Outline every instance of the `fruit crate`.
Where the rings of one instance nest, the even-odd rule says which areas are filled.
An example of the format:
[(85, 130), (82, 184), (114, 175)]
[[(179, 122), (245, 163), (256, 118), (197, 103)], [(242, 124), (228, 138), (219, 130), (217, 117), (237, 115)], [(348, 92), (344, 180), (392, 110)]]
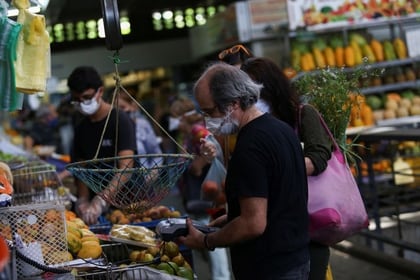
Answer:
[(41, 160), (34, 160), (30, 161), (24, 162), (12, 169), (14, 194), (13, 195), (12, 205), (17, 206), (17, 205), (36, 204), (52, 201), (59, 201), (60, 197), (58, 196), (57, 189), (62, 186), (62, 183), (58, 176), (55, 166)]
[[(77, 280), (87, 279), (90, 280), (101, 280), (105, 279), (114, 280), (114, 279), (135, 280), (140, 279), (145, 280), (149, 279), (172, 280), (184, 280), (189, 278), (183, 278), (179, 276), (167, 274), (159, 270), (153, 268), (146, 264), (136, 263), (138, 264), (132, 264), (129, 258), (130, 249), (126, 244), (112, 241), (103, 241), (102, 247), (103, 249), (103, 265), (99, 265), (95, 268), (79, 270), (77, 272), (73, 271), (72, 273)], [(193, 279), (197, 279), (195, 274)]]
[(44, 272), (63, 271), (67, 269), (63, 264), (70, 259), (67, 247), (65, 216), (64, 214), (65, 208), (62, 204), (44, 203), (42, 204), (36, 204), (24, 205), (0, 208), (0, 235), (8, 241), (16, 252), (16, 269), (18, 279), (22, 279), (43, 274)]
[[(142, 265), (120, 265), (122, 266), (111, 268), (105, 268), (99, 271), (83, 272), (75, 275), (75, 279), (80, 280), (101, 280), (105, 279), (114, 280), (114, 279), (135, 280), (139, 279), (146, 280), (153, 280), (157, 279), (162, 280), (184, 280), (189, 279), (182, 277), (168, 274), (148, 266)], [(198, 278), (194, 275), (192, 279), (196, 279)]]

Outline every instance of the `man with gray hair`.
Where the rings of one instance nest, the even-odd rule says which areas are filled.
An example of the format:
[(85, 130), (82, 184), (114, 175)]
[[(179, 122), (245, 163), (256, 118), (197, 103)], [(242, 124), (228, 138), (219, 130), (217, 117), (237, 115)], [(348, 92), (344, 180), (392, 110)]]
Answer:
[[(226, 192), (228, 210), (227, 214), (213, 221), (210, 225), (220, 227), (218, 231), (207, 234), (203, 234), (192, 226), (191, 220), (187, 219), (188, 235), (178, 238), (182, 243), (191, 248), (212, 250), (216, 247), (229, 247), (233, 272), (236, 280), (249, 279), (288, 279), (301, 280), (309, 278), (309, 255), (308, 251), (309, 237), (309, 221), (307, 207), (307, 183), (302, 151), (299, 140), (290, 126), (268, 114), (259, 111), (255, 105), (258, 99), (261, 85), (255, 83), (247, 74), (236, 67), (223, 63), (216, 63), (209, 66), (195, 84), (194, 91), (195, 97), (205, 118), (207, 128), (215, 134), (229, 134), (238, 133), (235, 147), (228, 164), (225, 188)], [(215, 154), (209, 143), (203, 142), (200, 152), (211, 158)]]

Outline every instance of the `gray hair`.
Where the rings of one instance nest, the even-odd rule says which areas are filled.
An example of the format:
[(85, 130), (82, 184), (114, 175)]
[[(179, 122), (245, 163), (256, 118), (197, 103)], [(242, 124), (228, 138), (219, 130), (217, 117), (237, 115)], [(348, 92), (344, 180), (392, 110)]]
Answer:
[(209, 90), (215, 104), (222, 113), (226, 112), (229, 105), (231, 105), (234, 101), (238, 101), (242, 111), (250, 107), (257, 102), (260, 94), (260, 91), (263, 86), (257, 83), (250, 78), (248, 74), (236, 67), (222, 62), (215, 62), (206, 68), (206, 69), (194, 85), (194, 93), (197, 89), (197, 85), (203, 80), (206, 79), (208, 84)]

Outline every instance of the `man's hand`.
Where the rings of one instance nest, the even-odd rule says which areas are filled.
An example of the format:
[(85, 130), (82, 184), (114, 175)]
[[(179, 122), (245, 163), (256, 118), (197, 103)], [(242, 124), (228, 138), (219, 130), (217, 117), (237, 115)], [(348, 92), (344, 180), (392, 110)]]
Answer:
[(188, 235), (179, 237), (178, 240), (180, 242), (186, 246), (192, 249), (201, 249), (205, 248), (204, 239), (204, 234), (193, 226), (192, 224), (192, 220), (189, 218), (186, 219), (186, 223), (188, 230)]

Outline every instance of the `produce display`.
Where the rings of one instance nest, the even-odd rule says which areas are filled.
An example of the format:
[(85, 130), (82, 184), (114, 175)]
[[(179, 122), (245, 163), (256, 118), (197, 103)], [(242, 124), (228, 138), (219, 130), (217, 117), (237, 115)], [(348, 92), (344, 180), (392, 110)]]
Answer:
[(67, 231), (67, 238), (68, 250), (71, 255), (71, 259), (99, 259), (104, 257), (104, 253), (101, 244), (111, 242), (114, 244), (118, 243), (127, 245), (129, 249), (126, 261), (124, 259), (118, 260), (125, 263), (119, 265), (118, 269), (125, 268), (133, 270), (137, 264), (141, 267), (146, 266), (159, 272), (176, 276), (187, 279), (194, 279), (194, 275), (193, 270), (177, 244), (173, 242), (164, 242), (157, 237), (155, 231), (151, 228), (135, 224), (136, 222), (143, 221), (147, 222), (176, 216), (180, 216), (179, 211), (173, 210), (166, 206), (158, 205), (138, 216), (132, 214), (126, 215), (120, 210), (113, 210), (106, 216), (110, 221), (115, 222), (110, 229), (108, 234), (96, 235), (74, 212), (66, 210), (65, 212)]
[(348, 127), (368, 126), (377, 125), (378, 121), (415, 116), (420, 116), (420, 95), (412, 90), (406, 90), (401, 93), (393, 92), (380, 95), (358, 96), (359, 100), (359, 106), (353, 106), (351, 116), (351, 120)]
[(291, 65), (295, 70), (302, 71), (310, 71), (327, 67), (353, 67), (361, 64), (364, 62), (372, 63), (407, 58), (407, 48), (405, 43), (401, 38), (397, 38), (379, 41), (368, 34), (363, 34), (355, 31), (349, 34), (349, 39), (346, 44), (341, 35), (331, 35), (326, 38), (322, 37), (317, 37), (311, 42), (307, 42), (296, 40), (292, 42), (291, 57)]
[(146, 249), (138, 250), (134, 250), (131, 252), (129, 257), (132, 263), (143, 263), (152, 262), (155, 258), (159, 257), (160, 261), (156, 263), (149, 264), (149, 266), (168, 274), (175, 275), (188, 279), (193, 279), (194, 274), (190, 264), (185, 259), (181, 253), (178, 245), (174, 242), (170, 241), (171, 242), (165, 242), (162, 247), (150, 247)]
[(68, 249), (74, 258), (88, 259), (90, 258), (95, 259), (100, 257), (102, 253), (102, 248), (100, 244), (99, 238), (91, 231), (89, 229), (87, 225), (71, 211), (66, 210), (67, 241), (68, 245)]
[(151, 208), (145, 211), (131, 214), (127, 214), (122, 211), (118, 209), (112, 211), (106, 215), (107, 220), (114, 224), (126, 224), (135, 223), (148, 222), (164, 218), (176, 218), (181, 216), (181, 213), (177, 210), (173, 210), (167, 206), (159, 205)]

